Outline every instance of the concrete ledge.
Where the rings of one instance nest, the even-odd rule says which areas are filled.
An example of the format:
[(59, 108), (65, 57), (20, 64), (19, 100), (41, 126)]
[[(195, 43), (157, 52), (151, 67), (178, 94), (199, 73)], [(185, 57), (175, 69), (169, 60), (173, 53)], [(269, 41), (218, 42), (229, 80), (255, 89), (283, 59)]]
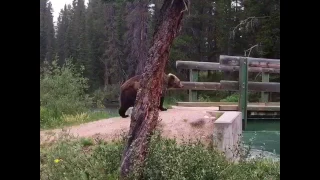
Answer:
[(226, 157), (230, 160), (235, 161), (239, 160), (240, 156), (240, 152), (239, 151), (241, 148), (242, 124), (242, 113), (237, 111), (231, 111), (229, 112), (225, 112), (216, 120), (214, 124), (213, 135), (213, 141), (214, 145), (216, 145), (218, 149), (225, 153)]

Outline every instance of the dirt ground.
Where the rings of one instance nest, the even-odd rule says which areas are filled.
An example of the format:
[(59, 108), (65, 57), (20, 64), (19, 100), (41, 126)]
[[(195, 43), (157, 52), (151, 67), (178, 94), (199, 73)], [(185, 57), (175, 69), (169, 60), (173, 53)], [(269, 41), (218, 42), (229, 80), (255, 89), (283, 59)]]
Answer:
[[(217, 107), (181, 107), (173, 106), (173, 108), (166, 111), (160, 112), (160, 117), (161, 121), (158, 127), (162, 132), (162, 136), (169, 138), (177, 138), (177, 140), (194, 140), (199, 139), (204, 142), (208, 142), (211, 138), (213, 129), (214, 122), (216, 118)], [(112, 140), (119, 137), (120, 134), (128, 132), (130, 124), (130, 117), (127, 118), (115, 117), (114, 118), (104, 119), (101, 120), (61, 129), (50, 130), (40, 131), (40, 144), (54, 140), (63, 134), (68, 134), (72, 136), (81, 137), (86, 137), (101, 138), (105, 140)]]

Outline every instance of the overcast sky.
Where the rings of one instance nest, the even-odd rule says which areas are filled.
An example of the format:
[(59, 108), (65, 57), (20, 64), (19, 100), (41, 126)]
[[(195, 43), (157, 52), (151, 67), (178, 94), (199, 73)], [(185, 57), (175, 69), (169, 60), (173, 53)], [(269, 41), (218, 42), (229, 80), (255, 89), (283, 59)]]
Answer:
[[(52, 4), (53, 8), (53, 18), (54, 18), (53, 20), (56, 25), (57, 19), (59, 15), (60, 10), (64, 7), (65, 4), (71, 4), (73, 0), (50, 0)], [(85, 0), (85, 4), (87, 7), (87, 4), (89, 0)]]
[[(64, 7), (65, 4), (71, 4), (73, 0), (50, 0), (51, 4), (52, 2), (53, 10), (53, 18), (55, 19), (53, 19), (56, 24), (57, 19), (59, 15), (60, 10)], [(88, 1), (89, 0), (85, 0), (85, 5), (87, 5)]]

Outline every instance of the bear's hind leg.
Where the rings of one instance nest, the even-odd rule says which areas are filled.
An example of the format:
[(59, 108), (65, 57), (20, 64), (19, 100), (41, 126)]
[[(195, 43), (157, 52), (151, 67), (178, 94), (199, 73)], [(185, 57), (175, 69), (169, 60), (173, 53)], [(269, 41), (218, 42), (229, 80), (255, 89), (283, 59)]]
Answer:
[(135, 100), (136, 95), (131, 95), (126, 92), (125, 94), (124, 91), (121, 95), (121, 106), (119, 110), (119, 115), (123, 118), (129, 117), (129, 115), (125, 115), (126, 111), (131, 107), (134, 106)]
[(160, 99), (160, 104), (159, 109), (162, 111), (167, 111), (167, 109), (163, 107), (164, 98), (162, 95)]

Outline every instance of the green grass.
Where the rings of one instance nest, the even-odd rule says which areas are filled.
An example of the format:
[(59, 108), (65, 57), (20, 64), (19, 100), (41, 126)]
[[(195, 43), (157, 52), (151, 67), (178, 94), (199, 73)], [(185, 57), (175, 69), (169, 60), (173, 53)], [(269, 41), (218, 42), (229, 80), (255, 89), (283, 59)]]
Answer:
[(81, 137), (80, 142), (83, 147), (85, 147), (89, 146), (94, 145), (94, 143), (93, 139), (87, 138), (82, 138)]
[(93, 121), (103, 119), (114, 117), (119, 116), (118, 114), (109, 112), (102, 111), (99, 111), (95, 112), (90, 112), (89, 114), (90, 116), (89, 121)]
[[(209, 179), (220, 180), (255, 180), (264, 179), (273, 180), (280, 179), (280, 162), (274, 162), (270, 160), (261, 158), (249, 161), (241, 161), (238, 163), (232, 163), (227, 161), (224, 156), (213, 148), (209, 148), (199, 143), (193, 143), (187, 142), (183, 144), (179, 145), (173, 140), (164, 139), (159, 136), (154, 136), (151, 141), (149, 153), (144, 170), (144, 179), (161, 180), (179, 180), (183, 179), (188, 180), (205, 180)], [(123, 140), (108, 143), (101, 141), (95, 141), (88, 139), (83, 139), (72, 141), (67, 139), (63, 139), (52, 145), (40, 147), (40, 179), (45, 180), (49, 179), (54, 180), (68, 179), (71, 180), (82, 180), (91, 179), (102, 180), (106, 179), (110, 180), (114, 180), (118, 179), (121, 156), (124, 145)]]
[(78, 113), (75, 115), (61, 115), (63, 116), (57, 118), (51, 117), (46, 117), (47, 119), (42, 122), (40, 122), (41, 130), (44, 129), (52, 129), (65, 127), (74, 125), (78, 125), (84, 123), (95, 121), (108, 118), (115, 117), (115, 114), (113, 113), (108, 113), (104, 111), (99, 111), (95, 112), (89, 111), (90, 112), (82, 113)]

